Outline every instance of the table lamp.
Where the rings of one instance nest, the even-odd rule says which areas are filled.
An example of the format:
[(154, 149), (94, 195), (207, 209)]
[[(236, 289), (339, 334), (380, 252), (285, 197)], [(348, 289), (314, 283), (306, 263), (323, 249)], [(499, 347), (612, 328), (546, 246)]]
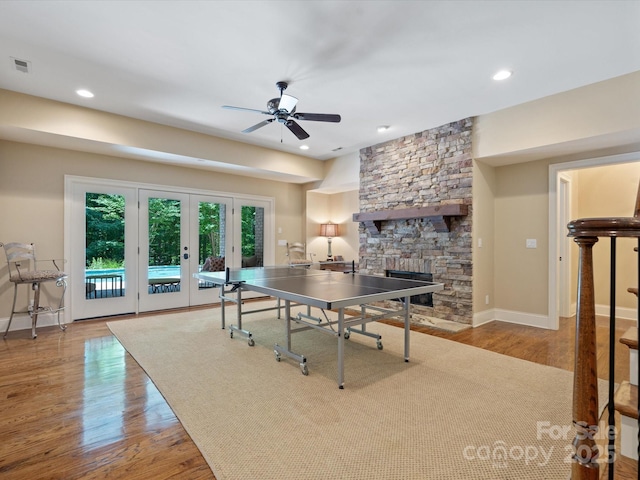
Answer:
[(320, 232), (320, 236), (327, 237), (328, 243), (328, 252), (327, 261), (332, 261), (331, 242), (333, 237), (339, 236), (338, 229), (338, 224), (327, 223), (329, 224), (321, 224)]

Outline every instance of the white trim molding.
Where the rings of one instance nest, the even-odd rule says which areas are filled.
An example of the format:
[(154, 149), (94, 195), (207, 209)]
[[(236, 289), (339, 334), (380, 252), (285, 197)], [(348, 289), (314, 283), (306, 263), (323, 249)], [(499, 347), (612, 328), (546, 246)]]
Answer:
[[(27, 330), (31, 331), (32, 325), (31, 317), (26, 313), (16, 313), (14, 316), (9, 332), (12, 332), (20, 330)], [(57, 314), (49, 312), (42, 312), (38, 314), (36, 333), (43, 327), (58, 326)], [(9, 321), (9, 317), (0, 318), (0, 331), (3, 335), (7, 327)], [(63, 325), (67, 324), (64, 315), (64, 310), (60, 314), (60, 323)], [(56, 329), (61, 333), (63, 333), (61, 329)]]
[(491, 322), (495, 320), (495, 309), (489, 309), (481, 312), (473, 313), (472, 325), (474, 328)]
[(549, 320), (548, 316), (544, 315), (513, 311), (501, 309), (495, 309), (495, 320), (497, 320), (515, 324), (535, 327), (547, 329), (554, 329)]

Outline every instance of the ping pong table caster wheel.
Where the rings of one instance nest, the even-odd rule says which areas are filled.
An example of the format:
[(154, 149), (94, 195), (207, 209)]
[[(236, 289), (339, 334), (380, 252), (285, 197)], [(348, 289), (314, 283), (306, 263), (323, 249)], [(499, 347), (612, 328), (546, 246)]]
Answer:
[(281, 361), (281, 356), (279, 352), (275, 350), (274, 349), (274, 353), (276, 361), (279, 362)]
[(251, 348), (252, 347), (255, 345), (255, 340), (254, 342), (253, 338), (249, 337), (248, 340), (248, 344)]
[(383, 350), (383, 345), (381, 341), (379, 340), (375, 343), (377, 343), (377, 346), (378, 350)]
[(307, 363), (301, 363), (300, 366), (302, 374), (306, 376), (309, 374), (308, 368), (306, 364)]
[(233, 330), (229, 330), (229, 334), (231, 339), (233, 338)]
[(343, 338), (348, 340), (350, 337), (350, 333), (347, 329), (347, 331), (345, 331), (343, 336), (345, 337)]

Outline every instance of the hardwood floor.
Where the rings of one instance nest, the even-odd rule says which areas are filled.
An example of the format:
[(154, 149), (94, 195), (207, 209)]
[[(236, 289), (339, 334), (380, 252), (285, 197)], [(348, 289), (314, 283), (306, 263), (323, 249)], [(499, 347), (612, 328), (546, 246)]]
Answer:
[(201, 454), (158, 391), (140, 367), (125, 351), (108, 329), (105, 321), (85, 321), (72, 324), (65, 333), (54, 327), (38, 329), (38, 339), (32, 340), (28, 331), (12, 332), (0, 345), (0, 478), (7, 479), (87, 479), (96, 478), (157, 479), (172, 478), (211, 479), (215, 478)]
[[(215, 479), (201, 454), (149, 378), (109, 332), (105, 320), (74, 322), (64, 333), (53, 327), (38, 329), (38, 339), (32, 340), (28, 331), (11, 332), (5, 341), (0, 342), (0, 476), (4, 479), (74, 479), (113, 478), (140, 479)], [(417, 326), (419, 331), (512, 356), (569, 370), (573, 369), (573, 343), (575, 323), (572, 319), (562, 319), (559, 331), (551, 331), (496, 322), (455, 334)], [(606, 319), (598, 319), (599, 377), (608, 379), (608, 327)], [(625, 346), (616, 346), (616, 382), (629, 378), (629, 355)], [(637, 478), (637, 463), (620, 458), (616, 465), (616, 480)], [(617, 336), (623, 333), (632, 323), (618, 321)]]

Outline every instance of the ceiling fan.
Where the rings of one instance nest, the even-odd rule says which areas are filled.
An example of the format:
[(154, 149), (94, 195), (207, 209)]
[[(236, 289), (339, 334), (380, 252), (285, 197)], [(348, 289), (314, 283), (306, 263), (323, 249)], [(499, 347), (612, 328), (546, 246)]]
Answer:
[(332, 122), (337, 123), (341, 121), (341, 116), (337, 114), (303, 113), (296, 111), (297, 98), (283, 93), (288, 86), (288, 82), (280, 81), (275, 84), (280, 91), (280, 97), (271, 99), (267, 104), (267, 111), (224, 105), (221, 108), (254, 112), (272, 116), (272, 117), (248, 128), (242, 131), (242, 133), (250, 133), (272, 122), (277, 121), (285, 125), (298, 139), (302, 140), (309, 138), (309, 134), (294, 120), (302, 120), (328, 122)]

